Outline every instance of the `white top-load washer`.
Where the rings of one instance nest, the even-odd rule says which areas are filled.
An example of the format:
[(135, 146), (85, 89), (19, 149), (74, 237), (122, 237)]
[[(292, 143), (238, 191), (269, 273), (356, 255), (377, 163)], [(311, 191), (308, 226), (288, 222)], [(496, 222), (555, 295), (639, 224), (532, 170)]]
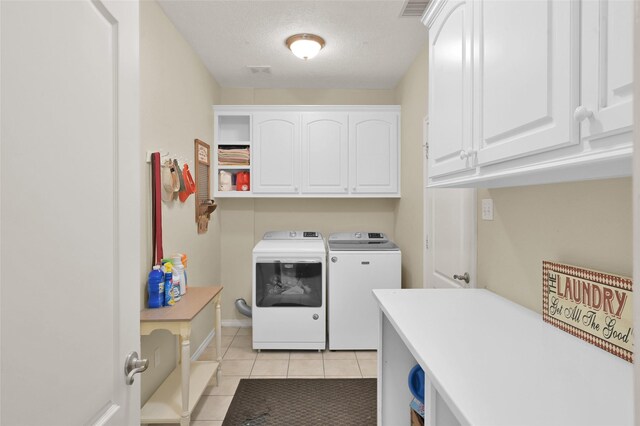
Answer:
[(253, 304), (252, 309), (253, 349), (281, 349), (285, 350), (300, 349), (324, 350), (326, 346), (326, 248), (321, 233), (313, 231), (268, 231), (253, 250)]
[(379, 324), (378, 307), (371, 292), (375, 289), (401, 288), (401, 252), (397, 245), (390, 241), (383, 232), (345, 232), (331, 234), (328, 240), (329, 252), (328, 275), (328, 325), (330, 350), (350, 350), (377, 349)]

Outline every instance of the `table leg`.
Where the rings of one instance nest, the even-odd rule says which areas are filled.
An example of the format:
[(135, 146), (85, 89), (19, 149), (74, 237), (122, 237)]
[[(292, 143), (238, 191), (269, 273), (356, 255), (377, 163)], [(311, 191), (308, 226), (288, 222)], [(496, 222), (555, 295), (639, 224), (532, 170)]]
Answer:
[(181, 376), (182, 398), (182, 409), (180, 425), (183, 426), (190, 426), (189, 398), (190, 366), (190, 327), (186, 327), (181, 330), (180, 334), (181, 342)]
[(219, 385), (220, 381), (221, 369), (222, 353), (221, 348), (221, 338), (222, 334), (221, 327), (221, 314), (220, 299), (221, 298), (217, 297), (215, 303), (215, 331), (217, 359), (219, 365), (217, 370), (216, 375), (217, 384)]

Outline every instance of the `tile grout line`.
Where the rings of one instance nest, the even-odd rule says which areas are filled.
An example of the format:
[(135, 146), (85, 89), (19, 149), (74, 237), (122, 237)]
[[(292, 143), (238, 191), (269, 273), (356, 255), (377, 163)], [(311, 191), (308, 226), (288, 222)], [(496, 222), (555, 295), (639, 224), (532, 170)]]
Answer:
[(286, 378), (289, 378), (289, 373), (291, 361), (291, 352), (289, 352), (289, 354), (287, 362), (287, 369)]

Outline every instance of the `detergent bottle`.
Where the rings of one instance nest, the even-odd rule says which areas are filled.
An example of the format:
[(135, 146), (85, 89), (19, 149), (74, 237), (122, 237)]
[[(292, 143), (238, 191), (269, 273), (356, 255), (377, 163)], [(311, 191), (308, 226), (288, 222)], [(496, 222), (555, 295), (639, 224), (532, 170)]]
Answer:
[(176, 303), (173, 295), (172, 286), (172, 265), (170, 262), (166, 262), (163, 266), (164, 278), (165, 282), (164, 283), (164, 306), (172, 306)]
[(188, 289), (188, 280), (186, 268), (187, 268), (187, 256), (186, 254), (182, 254), (182, 258), (181, 259), (183, 266), (185, 290), (185, 294)]
[(159, 308), (163, 306), (164, 302), (164, 275), (161, 270), (161, 266), (154, 266), (152, 270), (149, 274), (148, 283), (148, 293), (149, 297), (148, 302), (148, 308)]
[(171, 288), (173, 298), (175, 302), (178, 302), (181, 298), (180, 290), (181, 284), (181, 277), (179, 272), (174, 265), (173, 269), (172, 270), (172, 290)]
[(186, 292), (186, 284), (184, 266), (182, 260), (183, 255), (180, 253), (178, 253), (173, 256), (172, 261), (173, 267), (174, 265), (174, 270), (178, 273), (179, 279), (180, 295), (184, 295)]

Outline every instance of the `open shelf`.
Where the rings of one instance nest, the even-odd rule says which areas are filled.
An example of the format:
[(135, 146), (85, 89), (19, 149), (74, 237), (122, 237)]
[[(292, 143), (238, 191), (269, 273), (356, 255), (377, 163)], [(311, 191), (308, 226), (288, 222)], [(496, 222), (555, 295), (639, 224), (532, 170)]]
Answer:
[[(181, 417), (182, 398), (181, 385), (181, 366), (179, 366), (174, 370), (157, 390), (143, 407), (141, 411), (141, 423), (145, 424), (164, 423), (175, 423), (180, 421)], [(219, 363), (215, 361), (193, 361), (190, 365), (189, 400), (189, 413), (191, 413), (198, 402), (206, 387), (218, 368)]]
[(236, 145), (243, 146), (251, 146), (251, 142), (249, 141), (222, 141), (217, 143), (218, 146), (232, 146)]
[(250, 170), (250, 165), (218, 165), (218, 170)]
[(218, 135), (217, 144), (238, 144), (238, 142), (251, 140), (251, 119), (250, 115), (218, 115)]
[(215, 191), (214, 196), (222, 198), (241, 198), (245, 197), (246, 198), (255, 197), (255, 193), (254, 195), (251, 191), (237, 191), (234, 190), (230, 191)]

